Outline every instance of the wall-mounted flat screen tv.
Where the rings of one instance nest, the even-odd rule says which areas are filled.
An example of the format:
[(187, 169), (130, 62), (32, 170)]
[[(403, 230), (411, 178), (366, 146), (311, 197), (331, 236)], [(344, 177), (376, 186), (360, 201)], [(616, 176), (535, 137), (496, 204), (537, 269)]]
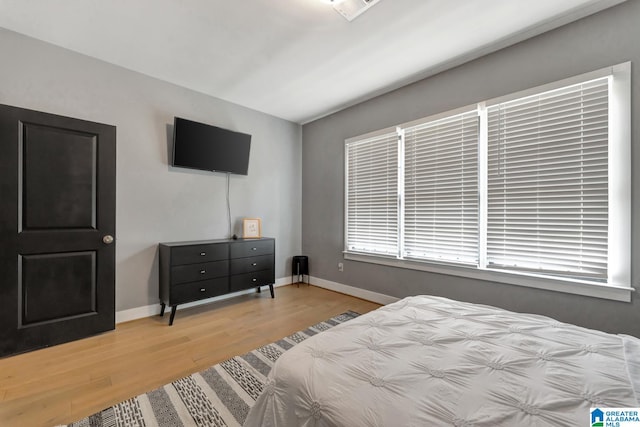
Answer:
[(181, 118), (175, 116), (174, 123), (174, 133), (172, 166), (186, 168), (246, 175), (248, 174), (248, 169), (251, 139), (251, 135), (233, 131)]

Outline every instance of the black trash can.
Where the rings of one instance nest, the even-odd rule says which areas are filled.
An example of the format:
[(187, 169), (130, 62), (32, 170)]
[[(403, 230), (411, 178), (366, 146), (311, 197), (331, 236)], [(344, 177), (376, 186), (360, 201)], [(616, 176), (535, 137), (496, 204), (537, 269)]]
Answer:
[(308, 256), (299, 255), (297, 256), (293, 256), (292, 261), (292, 284), (294, 275), (297, 275), (297, 283), (299, 288), (300, 276), (302, 276), (302, 280), (304, 284), (304, 275), (307, 275), (307, 284), (309, 284), (309, 273)]

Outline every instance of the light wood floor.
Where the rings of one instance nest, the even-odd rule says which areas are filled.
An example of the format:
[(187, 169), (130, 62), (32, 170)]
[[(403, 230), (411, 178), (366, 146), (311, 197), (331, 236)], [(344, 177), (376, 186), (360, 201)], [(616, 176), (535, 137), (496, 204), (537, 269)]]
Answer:
[(302, 285), (276, 288), (276, 299), (271, 299), (268, 291), (178, 311), (173, 327), (167, 327), (168, 316), (147, 318), (117, 325), (116, 330), (93, 337), (0, 360), (0, 426), (50, 426), (72, 422), (126, 399), (156, 388), (173, 380), (204, 369), (223, 360), (256, 348), (348, 310), (364, 313), (380, 307), (376, 304), (312, 286)]

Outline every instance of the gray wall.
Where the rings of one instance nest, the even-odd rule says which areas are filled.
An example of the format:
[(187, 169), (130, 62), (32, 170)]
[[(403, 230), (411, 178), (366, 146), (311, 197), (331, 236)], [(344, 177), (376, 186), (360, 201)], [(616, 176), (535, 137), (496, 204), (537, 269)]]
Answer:
[[(495, 97), (630, 60), (632, 64), (632, 160), (634, 166), (640, 166), (640, 144), (638, 130), (640, 119), (640, 63), (640, 0), (629, 0), (628, 2), (413, 84), (303, 126), (303, 172), (302, 249), (310, 258), (311, 276), (398, 297), (417, 294), (429, 294), (493, 305), (516, 311), (539, 313), (564, 321), (602, 330), (640, 336), (640, 299), (634, 293), (632, 304), (456, 277), (343, 260), (343, 215), (344, 139), (365, 133)], [(632, 282), (637, 288), (640, 256), (640, 174), (634, 172), (632, 188), (633, 196)], [(337, 262), (344, 262), (344, 273), (337, 272)]]
[(227, 237), (226, 174), (191, 171), (168, 167), (173, 117), (178, 116), (252, 134), (252, 144), (248, 177), (231, 175), (231, 204), (237, 232), (240, 218), (245, 217), (262, 217), (264, 235), (276, 238), (276, 278), (288, 277), (287, 259), (300, 252), (301, 232), (301, 129), (299, 125), (201, 94), (5, 30), (0, 28), (0, 103), (115, 125), (117, 129), (117, 196), (116, 307), (117, 311), (159, 303), (157, 242)]

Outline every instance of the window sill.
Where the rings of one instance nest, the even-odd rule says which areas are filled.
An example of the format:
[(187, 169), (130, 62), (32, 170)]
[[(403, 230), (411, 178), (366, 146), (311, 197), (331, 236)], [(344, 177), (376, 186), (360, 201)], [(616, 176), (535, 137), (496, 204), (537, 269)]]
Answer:
[(591, 283), (575, 280), (554, 278), (495, 270), (487, 270), (470, 267), (458, 266), (428, 262), (418, 262), (398, 259), (387, 257), (344, 252), (344, 259), (371, 263), (389, 266), (444, 274), (481, 280), (554, 291), (605, 299), (627, 302), (631, 302), (631, 293), (635, 288)]

